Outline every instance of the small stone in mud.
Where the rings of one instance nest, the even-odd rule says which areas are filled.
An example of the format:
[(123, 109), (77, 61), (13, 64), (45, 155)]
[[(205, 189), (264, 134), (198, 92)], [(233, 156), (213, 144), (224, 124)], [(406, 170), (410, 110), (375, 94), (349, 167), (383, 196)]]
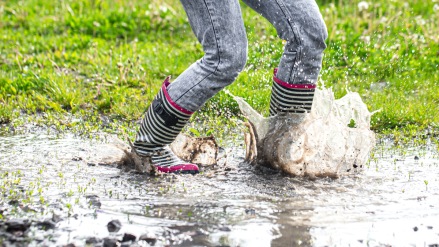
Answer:
[(62, 221), (62, 220), (61, 216), (54, 213), (53, 214), (51, 220), (55, 223), (57, 223), (61, 221)]
[(11, 200), (7, 203), (12, 206), (18, 206), (19, 205), (19, 201), (17, 200)]
[(25, 212), (37, 212), (37, 210), (27, 205), (23, 207), (22, 206), (22, 210)]
[(120, 244), (118, 240), (117, 239), (109, 238), (104, 238), (103, 247), (118, 247)]
[(416, 225), (413, 229), (415, 232), (418, 231), (418, 227)]
[(37, 223), (36, 225), (42, 229), (45, 230), (54, 229), (56, 227), (56, 223), (55, 223), (50, 219), (46, 220), (45, 220)]
[(95, 207), (100, 208), (102, 204), (100, 201), (99, 197), (96, 195), (87, 195), (86, 197), (88, 201), (89, 205)]
[(122, 242), (134, 241), (136, 240), (136, 236), (132, 234), (128, 233), (125, 233), (122, 239)]
[(110, 221), (107, 225), (107, 228), (109, 232), (118, 232), (121, 228), (122, 226), (120, 221), (118, 220), (114, 220)]
[(73, 156), (72, 161), (79, 161), (83, 160), (82, 157), (74, 157)]
[(86, 239), (85, 243), (88, 244), (96, 244), (102, 241), (101, 239), (94, 237), (90, 237)]
[(433, 230), (433, 226), (427, 226), (427, 229), (431, 230), (432, 228)]
[(249, 208), (247, 209), (245, 209), (245, 213), (251, 215), (255, 215), (255, 209)]
[(25, 231), (30, 227), (31, 223), (29, 220), (15, 219), (11, 219), (6, 222), (6, 231), (9, 232), (13, 232), (20, 231), (24, 232)]
[(88, 166), (96, 166), (96, 164), (94, 163), (87, 163)]
[(419, 160), (419, 158), (420, 157), (416, 156), (415, 155), (414, 160)]
[(222, 231), (230, 232), (232, 230), (227, 226), (222, 226), (218, 228), (221, 232)]
[(72, 243), (69, 243), (69, 244), (62, 246), (65, 247), (76, 247), (76, 245)]
[(157, 240), (157, 236), (156, 238), (155, 234), (151, 233), (145, 233), (147, 234), (143, 234), (139, 237), (139, 241), (145, 241), (149, 244), (151, 245), (155, 245), (155, 244)]

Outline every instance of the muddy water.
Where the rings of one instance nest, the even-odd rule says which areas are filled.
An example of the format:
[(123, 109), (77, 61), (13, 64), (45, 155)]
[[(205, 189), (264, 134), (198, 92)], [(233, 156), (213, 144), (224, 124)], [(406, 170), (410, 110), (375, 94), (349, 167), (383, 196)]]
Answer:
[[(118, 168), (87, 163), (88, 158), (101, 151), (94, 148), (103, 141), (86, 140), (70, 135), (54, 135), (41, 133), (35, 134), (12, 135), (3, 133), (0, 137), (0, 157), (1, 191), (0, 208), (5, 222), (12, 219), (30, 219), (33, 223), (24, 236), (13, 239), (3, 231), (0, 237), (6, 243), (40, 246), (64, 245), (70, 243), (83, 247), (89, 237), (121, 239), (124, 233), (131, 233), (138, 238), (143, 234), (148, 234), (150, 243), (155, 242), (155, 246), (173, 245), (178, 246), (382, 246), (387, 244), (394, 246), (437, 246), (439, 242), (439, 155), (436, 147), (428, 144), (421, 147), (395, 148), (383, 140), (378, 144), (368, 167), (362, 175), (337, 179), (320, 179), (313, 181), (289, 177), (272, 170), (256, 169), (243, 163), (244, 149), (238, 145), (224, 149), (227, 156), (226, 163), (213, 168), (204, 168), (202, 174), (194, 176), (170, 175), (155, 177), (132, 173), (122, 173)], [(123, 227), (116, 233), (108, 233), (107, 222), (118, 219)], [(49, 220), (56, 223), (52, 230), (38, 224)], [(146, 241), (138, 241), (139, 246), (148, 246)]]

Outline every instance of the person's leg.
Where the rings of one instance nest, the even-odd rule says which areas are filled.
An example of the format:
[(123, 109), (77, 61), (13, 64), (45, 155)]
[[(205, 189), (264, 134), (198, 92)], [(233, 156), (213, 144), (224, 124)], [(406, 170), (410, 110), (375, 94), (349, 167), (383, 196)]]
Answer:
[(323, 52), (326, 47), (325, 41), (327, 37), (327, 29), (315, 0), (243, 0), (246, 4), (266, 18), (275, 27), (280, 38), (287, 41), (278, 67), (275, 71), (270, 107), (270, 115), (275, 115), (281, 112), (293, 112), (298, 113), (309, 112), (311, 109), (315, 86), (322, 64), (322, 56)]
[(233, 82), (246, 63), (247, 53), (247, 41), (238, 0), (181, 0), (195, 35), (202, 45), (205, 53), (204, 57), (192, 65), (185, 71), (171, 84), (167, 77), (159, 93), (146, 113), (136, 137), (134, 147), (137, 154), (150, 157), (153, 163), (160, 172), (198, 172), (198, 167), (193, 164), (186, 164), (175, 156), (167, 146), (173, 141), (188, 121), (192, 113), (197, 110), (210, 98), (223, 88)]
[(187, 15), (193, 31), (199, 41), (202, 45), (205, 54), (202, 58), (193, 64), (185, 71), (169, 86), (168, 90), (171, 98), (178, 104), (191, 111), (197, 111), (205, 102), (222, 89), (233, 82), (244, 67), (247, 59), (247, 39), (240, 9), (239, 0), (181, 0)]

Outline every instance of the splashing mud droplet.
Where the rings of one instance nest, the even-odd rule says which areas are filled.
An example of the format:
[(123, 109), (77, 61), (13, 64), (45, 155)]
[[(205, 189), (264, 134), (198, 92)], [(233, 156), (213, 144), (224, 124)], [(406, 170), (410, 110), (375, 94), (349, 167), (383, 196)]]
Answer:
[[(253, 109), (241, 98), (232, 95), (237, 102), (243, 114), (249, 121), (248, 126), (251, 132), (246, 134), (247, 156), (247, 161), (254, 164), (274, 167), (294, 176), (325, 177), (335, 177), (360, 172), (368, 160), (369, 154), (375, 143), (375, 135), (370, 129), (370, 120), (373, 113), (369, 112), (358, 93), (350, 92), (340, 99), (336, 100), (333, 91), (324, 87), (316, 90), (311, 113), (307, 114), (292, 114), (267, 118), (263, 117)], [(355, 127), (349, 124), (355, 122)]]

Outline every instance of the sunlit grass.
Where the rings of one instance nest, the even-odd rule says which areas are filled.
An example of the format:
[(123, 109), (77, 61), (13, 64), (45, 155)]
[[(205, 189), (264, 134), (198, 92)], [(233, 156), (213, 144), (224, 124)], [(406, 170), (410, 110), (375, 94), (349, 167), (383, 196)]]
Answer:
[[(22, 113), (31, 114), (45, 113), (56, 116), (75, 114), (99, 128), (101, 123), (98, 117), (95, 123), (87, 116), (99, 116), (103, 114), (113, 120), (121, 120), (113, 129), (124, 129), (140, 118), (159, 88), (165, 76), (171, 75), (175, 78), (193, 62), (202, 56), (202, 50), (192, 33), (183, 10), (178, 1), (139, 0), (133, 1), (102, 0), (56, 1), (29, 0), (24, 1), (0, 1), (0, 123), (14, 122)], [(346, 1), (328, 1), (320, 0), (319, 4), (329, 32), (320, 82), (333, 88), (338, 98), (344, 95), (347, 89), (359, 92), (371, 111), (383, 109), (372, 117), (372, 127), (380, 132), (415, 128), (417, 132), (427, 129), (438, 130), (439, 110), (439, 3), (417, 0), (409, 2), (380, 0), (372, 2)], [(234, 84), (227, 88), (233, 93), (244, 98), (260, 112), (267, 114), (268, 110), (272, 71), (277, 64), (282, 52), (282, 41), (276, 37), (276, 32), (267, 21), (243, 5), (243, 13), (249, 40), (249, 58), (245, 69)], [(238, 107), (227, 94), (220, 93), (207, 103), (197, 118), (211, 118), (222, 117), (239, 116)]]

